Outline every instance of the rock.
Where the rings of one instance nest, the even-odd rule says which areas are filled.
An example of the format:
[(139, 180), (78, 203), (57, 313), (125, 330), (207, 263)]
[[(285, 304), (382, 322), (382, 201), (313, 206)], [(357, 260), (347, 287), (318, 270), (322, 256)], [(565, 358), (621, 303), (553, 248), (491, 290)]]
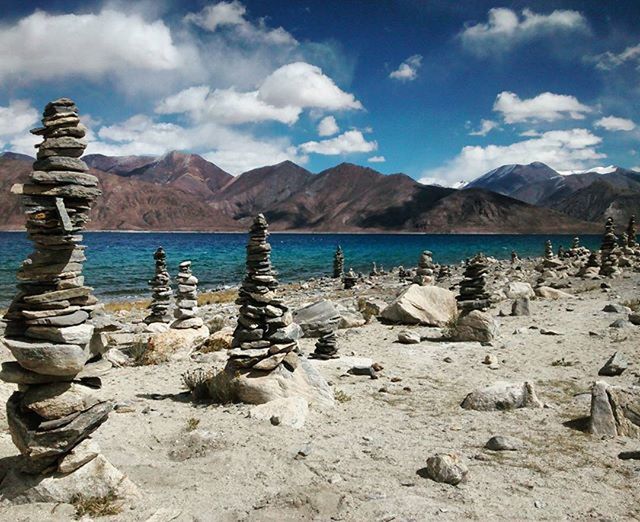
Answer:
[(426, 471), (429, 477), (434, 481), (454, 485), (456, 485), (465, 480), (468, 474), (468, 469), (457, 454), (438, 454), (431, 457), (427, 461)]
[(625, 306), (615, 303), (609, 303), (603, 308), (603, 312), (612, 313), (621, 313), (627, 314), (631, 312), (631, 309)]
[(63, 327), (79, 325), (83, 323), (89, 318), (89, 314), (82, 310), (78, 310), (70, 314), (46, 317), (37, 319), (31, 319), (26, 323), (32, 326), (46, 326)]
[(614, 328), (629, 328), (632, 326), (630, 322), (624, 319), (617, 319), (609, 325), (609, 327)]
[(225, 327), (210, 335), (208, 339), (203, 343), (199, 349), (199, 352), (206, 353), (223, 350), (228, 350), (232, 348), (233, 332), (233, 328), (229, 327)]
[(14, 503), (38, 503), (42, 502), (61, 503), (71, 503), (73, 498), (104, 497), (111, 494), (117, 499), (128, 500), (139, 499), (141, 495), (137, 487), (122, 473), (118, 470), (102, 455), (98, 455), (71, 473), (67, 474), (59, 473), (50, 474), (44, 477), (21, 473), (16, 469), (10, 469), (0, 486), (3, 500), (10, 500)]
[(277, 424), (288, 426), (298, 429), (304, 425), (309, 410), (307, 400), (302, 397), (295, 396), (291, 397), (278, 399), (256, 406), (250, 410), (249, 415), (252, 418), (271, 421), (272, 417), (277, 417), (278, 421)]
[(381, 317), (390, 322), (404, 324), (421, 324), (429, 326), (444, 326), (457, 315), (457, 306), (455, 296), (451, 291), (438, 287), (413, 284), (407, 289), (391, 304), (383, 310)]
[(270, 338), (273, 341), (279, 343), (284, 343), (293, 342), (298, 340), (304, 336), (304, 332), (301, 326), (294, 322), (275, 332)]
[(398, 342), (405, 344), (416, 344), (421, 342), (421, 338), (419, 334), (415, 332), (405, 330), (398, 333)]
[(462, 314), (459, 318), (453, 333), (452, 340), (459, 341), (467, 341), (490, 342), (495, 339), (498, 333), (498, 326), (495, 320), (487, 313), (476, 310), (472, 310), (471, 312)]
[(295, 311), (293, 315), (294, 322), (300, 325), (306, 337), (319, 337), (320, 331), (330, 327), (337, 328), (341, 320), (341, 316), (333, 302), (328, 300), (323, 300), (304, 307)]
[(628, 363), (624, 355), (619, 353), (620, 352), (615, 352), (609, 359), (601, 369), (599, 370), (598, 375), (603, 376), (618, 376), (622, 374), (628, 367)]
[(354, 328), (364, 326), (367, 322), (363, 315), (358, 312), (353, 312), (348, 310), (340, 311), (340, 320), (338, 328), (343, 329)]
[(385, 302), (378, 299), (368, 298), (362, 298), (358, 299), (358, 309), (364, 317), (368, 322), (373, 317), (378, 317), (382, 312), (387, 305)]
[(523, 445), (521, 441), (515, 438), (506, 436), (494, 436), (485, 444), (485, 448), (494, 451), (516, 451), (521, 449)]
[(165, 332), (154, 336), (150, 340), (153, 345), (153, 350), (159, 353), (169, 354), (180, 353), (186, 354), (190, 353), (208, 339), (209, 335), (209, 330), (205, 325), (197, 329), (188, 328), (182, 329), (176, 329), (172, 328)]
[(506, 410), (521, 408), (542, 408), (543, 406), (537, 397), (533, 384), (529, 382), (512, 383), (504, 382), (498, 382), (486, 388), (477, 390), (467, 395), (461, 404), (461, 408), (481, 411)]
[(168, 323), (158, 322), (153, 322), (145, 325), (145, 332), (156, 334), (165, 333), (170, 329), (170, 325)]
[(77, 345), (39, 342), (29, 342), (6, 338), (2, 340), (9, 349), (20, 365), (29, 370), (45, 375), (74, 376), (82, 370), (88, 357), (88, 351), (84, 348)]
[(100, 451), (98, 444), (94, 442), (91, 438), (87, 438), (74, 447), (58, 464), (58, 471), (61, 473), (71, 473), (99, 455)]
[(629, 322), (633, 323), (632, 324), (637, 326), (640, 325), (640, 313), (631, 313), (628, 317)]
[(542, 298), (555, 300), (569, 298), (573, 298), (573, 295), (547, 286), (541, 286), (534, 289), (537, 296)]
[(525, 282), (510, 282), (507, 286), (504, 291), (507, 298), (511, 299), (530, 298), (535, 297), (535, 293), (532, 287), (529, 283)]
[(58, 343), (82, 345), (88, 344), (91, 340), (94, 328), (92, 324), (80, 324), (80, 325), (62, 328), (50, 326), (31, 326), (26, 329), (25, 334), (28, 337)]
[(55, 419), (67, 416), (77, 412), (84, 411), (95, 405), (100, 401), (95, 395), (91, 393), (89, 388), (75, 383), (60, 382), (43, 385), (34, 385), (29, 387), (24, 394), (22, 401), (22, 406), (35, 413), (45, 419)]
[(592, 385), (591, 396), (591, 413), (589, 421), (588, 431), (595, 435), (609, 437), (621, 436), (640, 437), (640, 387), (634, 386), (627, 388), (612, 386), (599, 380)]
[(530, 303), (529, 298), (525, 297), (521, 297), (523, 298), (518, 298), (513, 302), (511, 312), (511, 316), (530, 316)]

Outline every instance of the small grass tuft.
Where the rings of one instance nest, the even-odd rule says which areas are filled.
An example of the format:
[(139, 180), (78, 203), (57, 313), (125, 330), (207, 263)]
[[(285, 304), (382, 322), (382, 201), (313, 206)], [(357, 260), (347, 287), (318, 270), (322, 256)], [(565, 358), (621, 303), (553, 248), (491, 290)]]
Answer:
[(351, 400), (351, 396), (341, 390), (335, 390), (334, 394), (335, 400), (341, 403), (343, 403), (347, 402)]
[(457, 328), (459, 319), (458, 314), (448, 321), (442, 329), (442, 337), (446, 339), (453, 339), (456, 333)]
[(106, 495), (97, 497), (90, 497), (82, 495), (76, 495), (71, 499), (71, 503), (74, 507), (76, 511), (76, 517), (79, 519), (86, 515), (90, 517), (100, 517), (116, 515), (120, 514), (123, 510), (122, 504), (117, 498), (115, 493), (111, 492)]
[(202, 306), (214, 304), (224, 303), (228, 303), (232, 302), (236, 299), (238, 294), (238, 290), (234, 288), (210, 292), (204, 292), (198, 295), (198, 306)]
[(574, 361), (566, 361), (564, 357), (563, 358), (556, 360), (551, 363), (551, 366), (558, 367), (568, 367), (573, 366), (577, 363)]
[(639, 298), (635, 298), (625, 301), (624, 300), (621, 304), (629, 308), (634, 312), (636, 312), (640, 311), (640, 300)]
[(115, 313), (121, 311), (125, 311), (130, 312), (136, 310), (145, 310), (150, 304), (150, 300), (137, 300), (133, 301), (118, 301), (108, 302), (104, 303), (104, 312)]
[(183, 373), (181, 377), (184, 385), (190, 392), (194, 400), (200, 401), (209, 399), (208, 381), (213, 376), (213, 372), (210, 370), (206, 370), (202, 368), (197, 368), (195, 369), (189, 370)]
[(190, 432), (196, 430), (200, 423), (200, 419), (193, 417), (192, 417), (187, 420), (186, 427), (186, 431)]

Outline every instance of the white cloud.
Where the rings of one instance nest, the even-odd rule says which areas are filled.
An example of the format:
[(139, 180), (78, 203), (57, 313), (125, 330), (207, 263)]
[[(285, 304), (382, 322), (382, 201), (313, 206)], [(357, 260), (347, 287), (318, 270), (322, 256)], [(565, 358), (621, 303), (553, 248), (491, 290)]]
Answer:
[(258, 91), (259, 98), (272, 105), (278, 107), (293, 106), (303, 108), (314, 108), (330, 110), (363, 109), (362, 104), (351, 94), (343, 91), (334, 83), (332, 79), (325, 75), (319, 67), (303, 62), (296, 62), (282, 66), (269, 75), (264, 81)]
[(252, 122), (275, 121), (291, 125), (297, 121), (302, 109), (298, 107), (287, 106), (283, 107), (275, 107), (266, 103), (259, 98), (257, 91), (243, 93), (237, 92), (233, 89), (221, 89), (211, 90), (207, 85), (189, 88), (166, 98), (159, 103), (155, 110), (159, 114), (173, 114), (188, 113), (192, 121), (205, 121), (209, 119), (221, 124), (239, 124)]
[(440, 167), (425, 171), (423, 180), (440, 180), (445, 183), (452, 183), (462, 180), (469, 181), (493, 169), (506, 164), (526, 164), (536, 161), (545, 163), (557, 170), (570, 170), (578, 168), (585, 168), (606, 156), (595, 149), (603, 140), (585, 129), (547, 131), (537, 137), (503, 146), (496, 145), (480, 146), (465, 146), (458, 155)]
[(386, 162), (386, 158), (383, 156), (374, 156), (369, 158), (366, 160), (370, 163), (382, 163)]
[(626, 63), (634, 63), (640, 66), (640, 43), (636, 45), (628, 47), (623, 51), (619, 53), (613, 53), (609, 51), (591, 58), (588, 60), (595, 62), (597, 68), (606, 71), (616, 68)]
[(492, 120), (481, 119), (481, 124), (479, 129), (470, 132), (469, 135), (474, 136), (485, 136), (494, 129), (499, 127), (498, 123)]
[(31, 106), (29, 102), (24, 100), (11, 100), (8, 106), (4, 107), (0, 106), (0, 139), (19, 134), (27, 130), (31, 127), (35, 125), (39, 118), (39, 114), (37, 110)]
[(571, 10), (555, 10), (548, 15), (538, 14), (529, 9), (524, 9), (520, 15), (510, 8), (493, 8), (489, 10), (487, 22), (467, 26), (459, 35), (465, 48), (478, 55), (487, 55), (494, 52), (507, 51), (514, 45), (556, 33), (565, 34), (570, 31), (575, 32), (588, 32), (589, 28), (587, 20), (580, 12)]
[(554, 121), (566, 118), (577, 119), (584, 119), (586, 113), (591, 112), (591, 108), (579, 102), (574, 96), (553, 94), (549, 92), (545, 92), (533, 98), (521, 100), (516, 93), (505, 91), (498, 94), (492, 110), (501, 113), (505, 122), (510, 124), (531, 121)]
[(20, 80), (47, 80), (77, 75), (95, 79), (112, 72), (123, 73), (131, 71), (166, 71), (178, 69), (185, 57), (173, 41), (169, 28), (160, 20), (149, 22), (138, 15), (105, 10), (97, 14), (75, 14), (53, 15), (38, 11), (18, 21), (15, 25), (0, 27), (0, 81), (15, 77)]
[(333, 135), (339, 132), (339, 127), (334, 116), (325, 116), (319, 123), (317, 128), (319, 136), (325, 137)]
[(401, 81), (414, 81), (417, 77), (418, 71), (421, 66), (423, 56), (417, 54), (408, 58), (400, 64), (398, 68), (390, 73), (388, 77)]
[(213, 32), (223, 28), (231, 28), (234, 32), (235, 36), (244, 41), (277, 45), (287, 45), (294, 46), (298, 43), (294, 37), (281, 27), (273, 29), (267, 27), (265, 22), (262, 18), (255, 24), (245, 19), (246, 7), (241, 3), (235, 0), (231, 2), (225, 1), (207, 6), (198, 13), (189, 13), (184, 19), (206, 30)]
[(526, 137), (537, 137), (541, 135), (541, 133), (535, 130), (531, 129), (519, 133), (519, 136)]
[(631, 131), (636, 128), (636, 124), (631, 120), (623, 118), (611, 116), (607, 116), (609, 117), (604, 117), (594, 122), (595, 127), (600, 127), (610, 131)]
[(377, 142), (374, 141), (370, 142), (366, 141), (361, 131), (355, 130), (350, 130), (334, 138), (320, 141), (310, 141), (300, 145), (299, 149), (305, 153), (313, 153), (325, 155), (337, 155), (351, 153), (362, 153), (371, 152), (377, 149)]

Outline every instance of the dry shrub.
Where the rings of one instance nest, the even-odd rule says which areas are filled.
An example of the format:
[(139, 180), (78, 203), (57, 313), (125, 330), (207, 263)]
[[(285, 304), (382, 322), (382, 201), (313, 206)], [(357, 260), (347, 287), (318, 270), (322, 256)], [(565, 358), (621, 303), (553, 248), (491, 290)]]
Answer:
[(90, 517), (99, 517), (117, 515), (121, 513), (123, 509), (122, 504), (114, 493), (111, 492), (104, 496), (94, 497), (90, 497), (82, 495), (76, 495), (71, 499), (71, 503), (74, 507), (76, 511), (76, 516), (78, 519), (86, 515)]
[(234, 401), (237, 395), (236, 384), (234, 380), (224, 370), (217, 372), (211, 369), (196, 368), (188, 371), (182, 374), (182, 379), (185, 386), (190, 392), (195, 401), (210, 401), (219, 404), (227, 404)]
[(187, 432), (194, 431), (198, 427), (200, 423), (200, 419), (193, 417), (192, 417), (187, 420), (186, 428), (185, 428)]
[(442, 337), (446, 339), (454, 339), (458, 325), (459, 320), (459, 316), (457, 315), (449, 320), (442, 329)]
[(186, 371), (181, 375), (184, 386), (189, 390), (194, 400), (205, 400), (209, 399), (208, 384), (209, 379), (213, 376), (213, 370), (205, 370), (202, 368), (198, 368)]
[(230, 289), (226, 289), (217, 291), (210, 292), (206, 292), (199, 294), (198, 299), (198, 306), (210, 305), (220, 303), (229, 303), (235, 301), (238, 294), (238, 290), (234, 288)]

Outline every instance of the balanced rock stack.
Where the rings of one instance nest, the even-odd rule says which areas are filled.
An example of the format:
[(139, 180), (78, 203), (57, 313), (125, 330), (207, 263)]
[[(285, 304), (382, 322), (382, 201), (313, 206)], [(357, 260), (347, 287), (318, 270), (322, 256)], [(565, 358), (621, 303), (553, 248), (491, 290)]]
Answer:
[(432, 252), (426, 250), (421, 253), (419, 261), (417, 270), (413, 282), (423, 286), (427, 285), (432, 282), (434, 270), (435, 266), (432, 259)]
[(87, 173), (88, 167), (80, 158), (85, 148), (85, 129), (80, 123), (77, 106), (70, 99), (62, 98), (46, 105), (42, 122), (44, 127), (30, 131), (45, 139), (38, 147), (37, 159), (28, 184), (14, 186), (12, 192), (21, 194), (26, 215), (28, 236), (34, 244), (34, 251), (23, 263), (18, 273), (18, 293), (5, 317), (8, 322), (4, 342), (18, 362), (3, 362), (0, 378), (7, 382), (18, 384), (20, 390), (13, 393), (7, 403), (7, 419), (12, 438), (22, 455), (20, 469), (13, 469), (14, 476), (20, 472), (35, 474), (50, 472), (70, 473), (98, 455), (95, 451), (88, 459), (80, 462), (67, 454), (84, 444), (94, 444), (84, 440), (106, 420), (113, 405), (95, 394), (94, 389), (100, 386), (100, 380), (85, 364), (89, 357), (89, 346), (94, 328), (90, 321), (97, 302), (90, 287), (84, 285), (82, 270), (85, 258), (81, 232), (88, 221), (92, 205), (100, 194), (97, 178)]
[(369, 277), (376, 277), (380, 275), (379, 269), (378, 268), (376, 262), (373, 262), (372, 264), (372, 268), (369, 275), (371, 276)]
[(636, 228), (635, 217), (636, 216), (632, 215), (629, 220), (627, 231), (627, 246), (632, 249), (637, 247), (636, 232)]
[(460, 285), (460, 293), (456, 298), (458, 302), (458, 308), (463, 311), (478, 310), (483, 310), (489, 307), (490, 303), (490, 296), (486, 288), (488, 270), (489, 266), (487, 259), (481, 252), (471, 259), (466, 261), (466, 265), (463, 275), (463, 279)]
[(178, 284), (178, 290), (176, 302), (176, 308), (174, 312), (174, 316), (176, 320), (172, 323), (171, 328), (178, 329), (196, 329), (201, 328), (204, 324), (202, 318), (196, 316), (197, 310), (197, 288), (198, 280), (191, 272), (191, 261), (183, 261), (179, 266), (179, 272), (176, 277)]
[(585, 265), (581, 267), (577, 274), (578, 277), (589, 278), (594, 278), (599, 277), (599, 270), (600, 266), (598, 260), (598, 256), (596, 252), (591, 252), (587, 260)]
[(333, 266), (333, 278), (338, 279), (342, 277), (344, 272), (344, 254), (339, 244), (334, 255)]
[(615, 236), (613, 219), (609, 217), (606, 222), (605, 227), (605, 233), (601, 245), (601, 261), (599, 274), (608, 277), (612, 277), (620, 272), (617, 266), (618, 261), (614, 251), (617, 244), (617, 237)]
[(166, 258), (166, 254), (163, 248), (159, 247), (154, 254), (155, 266), (155, 277), (149, 281), (149, 285), (152, 289), (152, 300), (149, 306), (151, 312), (143, 321), (148, 324), (155, 323), (163, 323), (167, 324), (171, 322), (171, 316), (169, 312), (171, 305), (171, 301), (173, 294), (170, 284), (170, 276), (167, 269)]
[(335, 329), (330, 325), (323, 328), (320, 332), (320, 337), (315, 345), (315, 350), (311, 357), (313, 358), (325, 360), (337, 358), (337, 343)]
[(350, 289), (354, 287), (357, 283), (358, 279), (357, 275), (351, 267), (344, 275), (343, 277), (343, 281), (344, 289)]
[(237, 326), (234, 332), (230, 360), (236, 367), (270, 371), (283, 363), (287, 363), (287, 356), (292, 361), (298, 359), (292, 352), (298, 348), (292, 328), (288, 328), (293, 323), (292, 314), (274, 292), (279, 284), (273, 274), (270, 258), (271, 247), (267, 241), (268, 233), (268, 223), (261, 213), (255, 219), (250, 228), (248, 246), (247, 244), (246, 276), (241, 286), (236, 304), (240, 304), (240, 313)]
[(449, 265), (444, 264), (440, 266), (436, 277), (438, 281), (451, 277), (451, 270)]

